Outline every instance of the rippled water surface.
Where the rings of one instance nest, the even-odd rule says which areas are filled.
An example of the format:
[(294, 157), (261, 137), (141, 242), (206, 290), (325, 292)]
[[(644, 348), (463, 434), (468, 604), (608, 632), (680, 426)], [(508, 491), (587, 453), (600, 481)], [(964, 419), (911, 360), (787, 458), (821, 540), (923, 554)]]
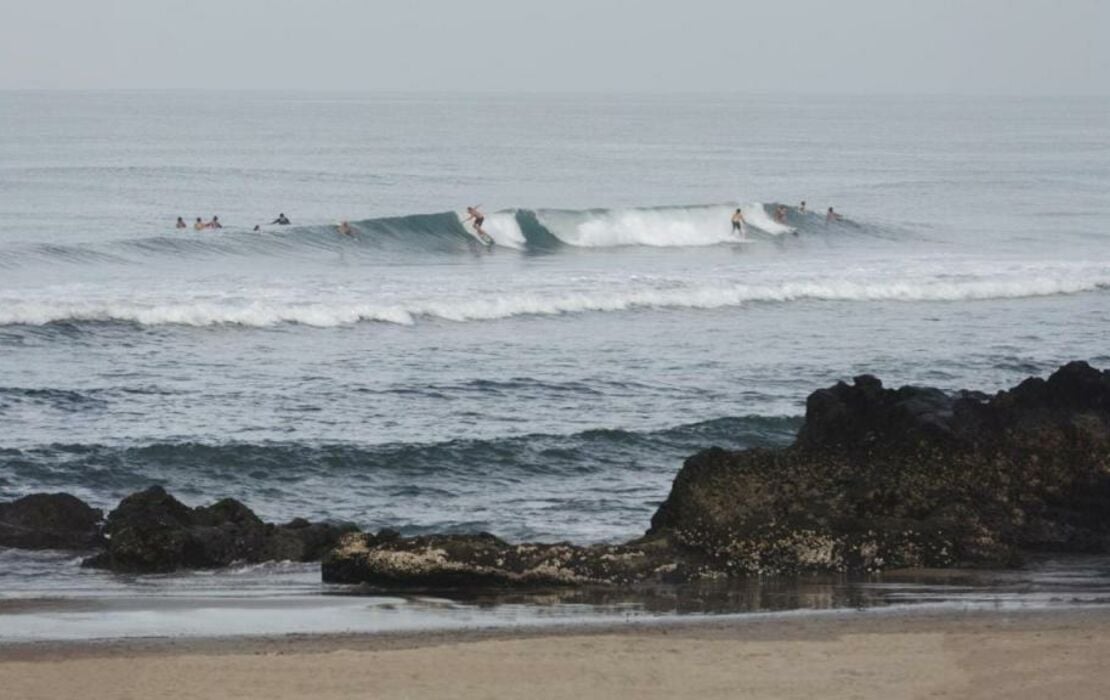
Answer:
[[(0, 104), (0, 500), (42, 490), (67, 490), (107, 508), (128, 492), (158, 482), (192, 505), (235, 495), (267, 518), (330, 517), (409, 532), (489, 530), (509, 538), (620, 540), (641, 533), (684, 458), (704, 446), (773, 446), (790, 442), (810, 390), (867, 371), (888, 381), (993, 391), (1077, 357), (1110, 367), (1110, 104), (1104, 99), (1072, 100), (716, 97), (445, 96), (123, 93), (3, 93)], [(481, 203), (494, 247), (481, 245), (459, 213)], [(222, 219), (220, 231), (174, 230), (178, 216)], [(733, 233), (728, 219), (740, 207), (747, 221), (744, 241)], [(846, 218), (826, 223), (828, 205)], [(293, 225), (269, 225), (283, 211)]]

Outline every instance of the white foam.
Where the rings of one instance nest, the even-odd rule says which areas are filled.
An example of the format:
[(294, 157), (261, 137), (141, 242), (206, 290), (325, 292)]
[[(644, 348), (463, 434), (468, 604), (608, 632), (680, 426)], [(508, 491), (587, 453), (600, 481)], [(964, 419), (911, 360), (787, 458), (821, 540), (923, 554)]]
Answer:
[[(526, 241), (517, 221), (515, 211), (499, 211), (486, 214), (482, 228), (494, 241), (497, 245), (519, 249), (524, 249)], [(467, 231), (473, 235), (473, 222), (466, 220), (467, 214), (463, 212), (457, 212), (460, 221)]]
[(866, 282), (833, 279), (762, 284), (661, 285), (636, 288), (628, 283), (610, 288), (579, 292), (484, 294), (479, 292), (379, 305), (341, 301), (303, 302), (268, 299), (264, 301), (182, 301), (158, 303), (139, 303), (127, 298), (100, 301), (0, 300), (0, 324), (44, 325), (53, 322), (110, 321), (136, 323), (149, 326), (166, 325), (207, 326), (229, 324), (253, 327), (264, 327), (290, 323), (321, 327), (343, 326), (369, 320), (410, 326), (420, 319), (437, 319), (458, 322), (493, 320), (525, 315), (557, 315), (588, 312), (613, 312), (653, 308), (713, 309), (758, 302), (831, 301), (956, 301), (1015, 298), (1071, 294), (1110, 288), (1110, 270), (1094, 275), (1063, 274), (958, 280), (940, 279)]
[(775, 221), (767, 212), (764, 204), (760, 203), (754, 203), (742, 207), (742, 213), (746, 221), (752, 226), (766, 233), (774, 235), (780, 235), (794, 233), (796, 229), (787, 225)]
[(576, 211), (542, 210), (536, 213), (540, 223), (562, 241), (573, 246), (592, 247), (631, 246), (636, 245), (662, 247), (675, 246), (700, 246), (713, 245), (737, 240), (731, 229), (732, 209), (726, 206), (707, 206), (703, 207), (679, 207), (655, 209), (616, 209), (600, 211)]

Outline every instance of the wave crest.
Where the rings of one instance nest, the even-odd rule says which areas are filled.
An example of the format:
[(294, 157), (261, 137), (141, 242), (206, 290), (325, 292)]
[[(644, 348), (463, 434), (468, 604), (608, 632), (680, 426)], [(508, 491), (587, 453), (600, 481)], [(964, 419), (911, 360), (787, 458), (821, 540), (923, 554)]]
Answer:
[(487, 321), (522, 316), (548, 316), (593, 312), (616, 312), (667, 308), (712, 309), (756, 303), (787, 303), (801, 301), (854, 302), (858, 301), (941, 302), (1034, 297), (1081, 293), (1110, 288), (1110, 270), (1092, 274), (1070, 274), (955, 280), (940, 278), (910, 282), (800, 281), (761, 285), (727, 284), (607, 289), (588, 292), (536, 293), (420, 299), (391, 304), (343, 301), (208, 301), (188, 300), (147, 303), (125, 298), (95, 301), (30, 300), (9, 299), (0, 304), (0, 325), (39, 326), (58, 323), (106, 322), (139, 324), (145, 326), (175, 325), (194, 326), (235, 325), (260, 328), (290, 323), (327, 328), (369, 321), (408, 325), (424, 320), (460, 322)]

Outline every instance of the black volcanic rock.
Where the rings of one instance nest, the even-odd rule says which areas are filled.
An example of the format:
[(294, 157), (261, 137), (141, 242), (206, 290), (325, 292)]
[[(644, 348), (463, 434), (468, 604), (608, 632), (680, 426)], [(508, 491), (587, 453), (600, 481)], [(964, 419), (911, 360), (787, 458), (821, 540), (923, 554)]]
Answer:
[(950, 396), (936, 390), (910, 387), (890, 391), (870, 375), (810, 395), (805, 422), (794, 445), (783, 450), (705, 451), (688, 459), (667, 498), (653, 518), (651, 533), (669, 533), (678, 544), (711, 558), (722, 571), (731, 574), (816, 570), (865, 570), (909, 566), (1000, 566), (1015, 563), (1023, 550), (1045, 549), (1084, 552), (1110, 552), (1110, 374), (1076, 361), (1061, 368), (1047, 380), (1032, 379), (992, 397), (966, 392)]
[(108, 516), (105, 529), (108, 539), (105, 551), (87, 560), (85, 566), (132, 572), (165, 572), (180, 569), (219, 568), (237, 562), (252, 563), (275, 560), (313, 561), (334, 546), (340, 535), (354, 527), (297, 520), (282, 526), (265, 523), (247, 507), (234, 499), (224, 499), (210, 506), (189, 508), (158, 486), (127, 496)]
[(0, 546), (24, 549), (93, 549), (102, 544), (100, 527), (102, 512), (71, 495), (63, 493), (50, 494), (33, 494), (8, 503), (0, 503)]
[(394, 533), (348, 535), (322, 561), (325, 581), (360, 582), (384, 588), (466, 588), (605, 585), (803, 572), (870, 571), (899, 567), (1014, 566), (1026, 550), (1110, 552), (1110, 375), (1077, 361), (1061, 368), (1047, 380), (1033, 379), (993, 396), (967, 391), (953, 394), (919, 386), (888, 389), (869, 374), (814, 393), (808, 398), (806, 420), (794, 445), (781, 450), (706, 450), (686, 460), (645, 538), (621, 545), (578, 547), (566, 544), (508, 544), (490, 535), (403, 538)]
[(626, 585), (648, 580), (664, 582), (685, 580), (693, 576), (689, 568), (697, 565), (695, 560), (677, 560), (665, 538), (647, 539), (621, 545), (574, 546), (566, 543), (548, 544), (510, 544), (487, 533), (475, 535), (445, 535), (405, 538), (384, 530), (377, 535), (360, 533), (346, 534), (335, 549), (325, 556), (322, 562), (323, 581), (337, 583), (362, 583), (386, 589), (460, 589), (527, 588), (590, 585)]

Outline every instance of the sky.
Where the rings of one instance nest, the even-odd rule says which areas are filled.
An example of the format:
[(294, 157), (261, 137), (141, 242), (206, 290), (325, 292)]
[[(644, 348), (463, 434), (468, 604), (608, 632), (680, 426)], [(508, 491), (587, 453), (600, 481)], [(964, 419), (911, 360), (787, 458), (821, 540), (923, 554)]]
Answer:
[(881, 94), (1110, 95), (1110, 2), (1095, 0), (701, 0), (335, 0), (0, 0), (0, 89), (212, 89), (474, 91), (764, 92)]

